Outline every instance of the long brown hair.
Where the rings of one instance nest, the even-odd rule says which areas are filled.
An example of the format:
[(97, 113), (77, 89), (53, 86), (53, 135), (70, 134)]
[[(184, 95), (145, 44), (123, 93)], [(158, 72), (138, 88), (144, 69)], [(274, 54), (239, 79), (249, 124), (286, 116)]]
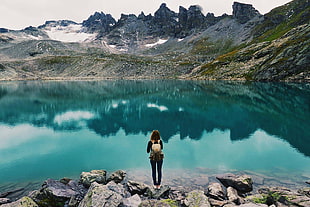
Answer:
[(158, 130), (153, 130), (151, 135), (150, 139), (152, 142), (160, 140), (160, 134)]

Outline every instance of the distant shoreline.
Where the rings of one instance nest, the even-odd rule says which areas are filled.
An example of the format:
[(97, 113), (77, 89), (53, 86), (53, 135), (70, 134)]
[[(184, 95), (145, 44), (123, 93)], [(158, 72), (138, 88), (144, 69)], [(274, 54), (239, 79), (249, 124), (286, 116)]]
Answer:
[(114, 77), (110, 76), (112, 77), (56, 77), (34, 78), (0, 78), (0, 83), (2, 82), (25, 81), (94, 81), (115, 80), (183, 80), (204, 81), (233, 81), (240, 82), (264, 82), (268, 83), (269, 82), (273, 83), (271, 82), (277, 83), (275, 82), (284, 83), (310, 83), (310, 78), (309, 80), (291, 81), (287, 80), (269, 81), (262, 81), (252, 80), (252, 81), (241, 78), (235, 79), (208, 79), (188, 77), (180, 77), (176, 78), (166, 77), (155, 77), (147, 76), (139, 77), (141, 76), (118, 77)]

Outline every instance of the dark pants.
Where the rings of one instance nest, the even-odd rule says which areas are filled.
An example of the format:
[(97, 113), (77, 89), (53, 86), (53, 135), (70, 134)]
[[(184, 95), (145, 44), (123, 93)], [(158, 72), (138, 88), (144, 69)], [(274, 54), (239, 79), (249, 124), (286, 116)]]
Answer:
[[(155, 185), (159, 185), (161, 184), (162, 172), (162, 168), (163, 160), (159, 161), (150, 160), (151, 165), (152, 169), (152, 173), (153, 183)], [(158, 183), (156, 180), (156, 168), (157, 166), (158, 179)]]

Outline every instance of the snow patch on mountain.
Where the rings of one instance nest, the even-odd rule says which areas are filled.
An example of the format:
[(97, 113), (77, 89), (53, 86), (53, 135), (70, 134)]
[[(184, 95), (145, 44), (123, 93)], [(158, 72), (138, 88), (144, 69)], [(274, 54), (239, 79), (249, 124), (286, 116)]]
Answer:
[(156, 42), (151, 44), (147, 44), (144, 46), (149, 47), (153, 47), (157, 45), (164, 44), (167, 40), (164, 39), (160, 39)]
[(44, 31), (47, 33), (50, 38), (51, 39), (64, 42), (89, 42), (94, 40), (97, 35), (96, 33), (91, 33), (93, 34), (83, 32), (83, 30), (82, 25), (75, 24), (71, 24), (67, 26), (54, 25), (56, 26), (50, 26), (46, 27)]

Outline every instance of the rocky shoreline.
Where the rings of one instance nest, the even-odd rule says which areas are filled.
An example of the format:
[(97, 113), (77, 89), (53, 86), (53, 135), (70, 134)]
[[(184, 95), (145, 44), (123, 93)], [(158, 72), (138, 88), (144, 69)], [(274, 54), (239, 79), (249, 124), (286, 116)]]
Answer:
[[(64, 178), (59, 180), (49, 179), (44, 182), (40, 189), (32, 191), (15, 201), (5, 198), (10, 194), (23, 189), (17, 189), (13, 191), (0, 193), (0, 205), (3, 207), (13, 207), (17, 206), (28, 207), (46, 207), (63, 206), (70, 207), (109, 206), (131, 207), (166, 206), (176, 207), (180, 206), (185, 207), (204, 206), (209, 207), (213, 206), (230, 207), (236, 206), (249, 207), (263, 207), (272, 206), (277, 207), (292, 206), (305, 207), (310, 206), (310, 181), (305, 181), (305, 187), (297, 189), (293, 189), (281, 186), (264, 186), (257, 188), (257, 178), (247, 174), (239, 174), (231, 173), (219, 174), (212, 180), (205, 179), (201, 177), (196, 181), (202, 184), (206, 187), (195, 187), (195, 182), (190, 186), (171, 186), (166, 184), (162, 186), (160, 190), (153, 188), (149, 183), (133, 180), (133, 177), (129, 177), (125, 171), (119, 170), (109, 174), (104, 170), (93, 170), (89, 172), (82, 172), (79, 179), (74, 179)], [(194, 182), (191, 178), (189, 182)]]

